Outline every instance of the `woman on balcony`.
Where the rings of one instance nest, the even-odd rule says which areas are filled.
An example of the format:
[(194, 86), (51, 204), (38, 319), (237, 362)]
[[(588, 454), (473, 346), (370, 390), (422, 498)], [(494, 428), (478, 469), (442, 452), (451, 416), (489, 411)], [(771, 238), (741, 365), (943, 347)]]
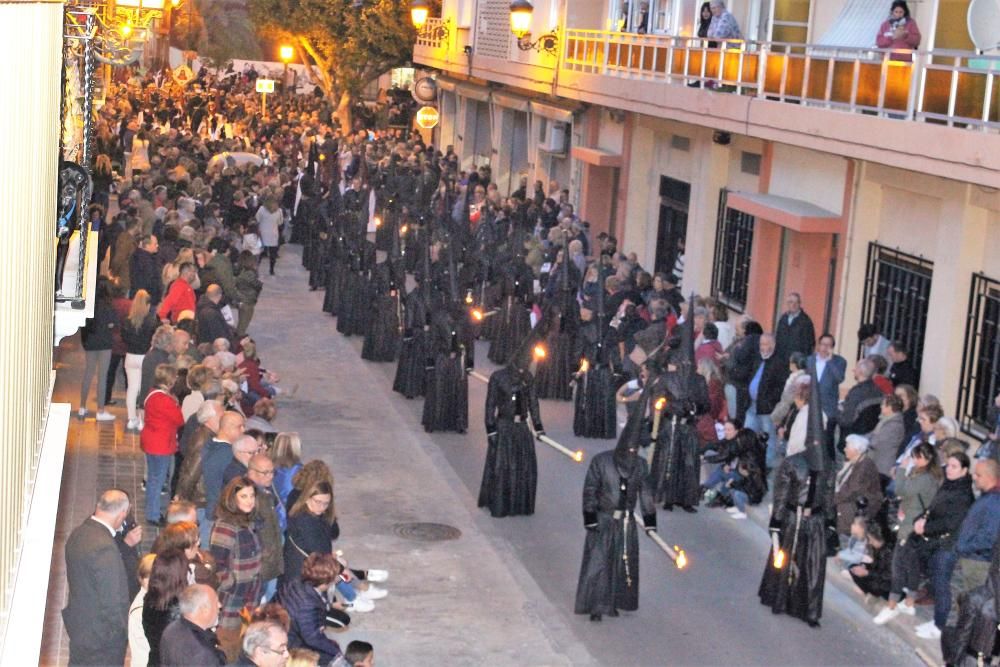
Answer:
[(738, 23), (735, 18), (726, 8), (724, 0), (710, 0), (709, 4), (712, 17), (707, 33), (707, 37), (714, 39), (725, 40), (738, 40), (742, 39), (742, 35)]
[[(877, 47), (882, 49), (905, 50), (914, 50), (918, 48), (921, 40), (921, 34), (917, 25), (910, 15), (910, 11), (905, 0), (894, 0), (892, 4), (889, 18), (881, 24), (876, 40)], [(892, 54), (890, 60), (907, 62), (911, 61), (911, 56), (907, 54)]]

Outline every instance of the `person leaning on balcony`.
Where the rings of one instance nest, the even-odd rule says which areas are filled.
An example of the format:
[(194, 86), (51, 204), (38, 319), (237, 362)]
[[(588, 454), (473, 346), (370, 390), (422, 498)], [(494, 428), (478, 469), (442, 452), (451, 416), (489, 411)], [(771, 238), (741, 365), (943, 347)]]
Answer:
[[(905, 0), (894, 0), (891, 6), (890, 16), (881, 24), (876, 39), (877, 47), (883, 49), (893, 49), (914, 50), (918, 48), (921, 40), (921, 34), (915, 20), (911, 17), (909, 9)], [(907, 54), (905, 55), (893, 55), (889, 59), (909, 62), (912, 58)]]
[(716, 39), (729, 40), (738, 40), (743, 38), (738, 24), (735, 18), (726, 8), (724, 0), (710, 0), (709, 4), (712, 17), (707, 33), (707, 37)]

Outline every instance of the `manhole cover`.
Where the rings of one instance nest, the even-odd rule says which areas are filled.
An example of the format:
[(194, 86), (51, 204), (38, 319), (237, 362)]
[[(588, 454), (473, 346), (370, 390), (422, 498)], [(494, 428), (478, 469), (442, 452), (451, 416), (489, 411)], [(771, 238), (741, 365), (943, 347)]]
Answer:
[(418, 523), (405, 523), (395, 524), (393, 528), (393, 532), (401, 537), (412, 540), (419, 541), (442, 541), (458, 539), (462, 534), (460, 530), (450, 525), (435, 523)]

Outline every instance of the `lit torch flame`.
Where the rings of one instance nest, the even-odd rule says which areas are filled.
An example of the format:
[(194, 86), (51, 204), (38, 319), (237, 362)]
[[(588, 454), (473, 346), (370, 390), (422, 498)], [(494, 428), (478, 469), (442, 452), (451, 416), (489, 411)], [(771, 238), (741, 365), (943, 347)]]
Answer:
[(581, 360), (579, 371), (580, 374), (586, 373), (589, 369), (589, 361), (585, 358)]
[(681, 549), (675, 544), (674, 548), (677, 553), (676, 566), (679, 570), (683, 569), (687, 566), (688, 562), (685, 551)]
[(404, 224), (400, 228), (400, 234), (406, 234), (408, 231), (408, 226)]
[(465, 303), (468, 304), (472, 304), (473, 302), (473, 297), (471, 294), (467, 294), (465, 298)]
[(774, 568), (779, 570), (782, 569), (785, 563), (786, 555), (784, 550), (779, 549), (774, 555), (773, 560), (773, 564)]
[(474, 320), (479, 321), (483, 321), (484, 317), (482, 310), (478, 309), (473, 309), (471, 313)]
[(655, 402), (654, 406), (657, 411), (662, 411), (666, 404), (666, 397), (661, 397)]
[(582, 462), (584, 458), (584, 453), (582, 450), (578, 450), (576, 451), (575, 451), (572, 457), (574, 461), (578, 462)]
[(540, 360), (545, 359), (547, 355), (547, 350), (542, 344), (534, 345), (533, 354), (536, 360)]
[(382, 223), (382, 221), (381, 217), (377, 216), (374, 219), (374, 223), (375, 227), (380, 227)]

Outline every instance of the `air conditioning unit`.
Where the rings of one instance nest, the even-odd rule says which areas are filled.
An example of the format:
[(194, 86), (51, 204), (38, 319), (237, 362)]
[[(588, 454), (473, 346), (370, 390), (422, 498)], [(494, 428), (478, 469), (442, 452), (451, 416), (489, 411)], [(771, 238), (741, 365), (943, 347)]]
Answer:
[(567, 154), (569, 139), (569, 123), (554, 121), (547, 122), (547, 128), (545, 139), (539, 146), (539, 150), (553, 154), (563, 155)]

